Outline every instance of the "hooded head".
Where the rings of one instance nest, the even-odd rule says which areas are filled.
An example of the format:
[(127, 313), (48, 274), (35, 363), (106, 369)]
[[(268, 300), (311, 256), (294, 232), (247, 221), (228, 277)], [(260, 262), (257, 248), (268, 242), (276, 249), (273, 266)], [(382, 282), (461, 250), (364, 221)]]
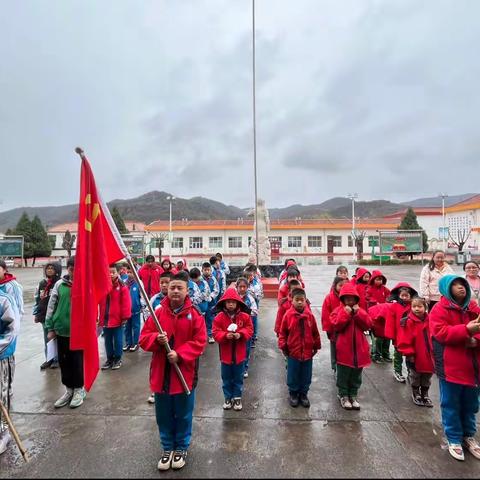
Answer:
[(216, 307), (219, 311), (225, 309), (225, 303), (229, 300), (233, 300), (237, 302), (237, 310), (239, 309), (245, 313), (250, 314), (251, 310), (243, 301), (239, 295), (235, 288), (228, 288), (222, 297), (218, 302)]
[(418, 295), (417, 291), (407, 282), (400, 282), (395, 285), (395, 286), (391, 291), (391, 296), (390, 298), (398, 301), (399, 297), (400, 289), (405, 288), (409, 290), (410, 296), (412, 298)]
[(377, 278), (381, 278), (382, 280), (382, 285), (385, 285), (387, 282), (387, 280), (380, 270), (374, 270), (373, 269), (371, 278), (368, 285), (373, 286), (375, 282), (376, 277)]
[[(471, 298), (471, 290), (469, 285), (466, 279), (462, 277), (455, 275), (446, 275), (441, 277), (439, 281), (439, 290), (442, 296), (446, 297), (449, 301), (458, 305), (463, 308), (467, 308), (470, 302)], [(463, 286), (465, 291), (465, 297), (461, 299), (454, 297), (454, 293), (452, 293), (452, 285), (454, 288), (454, 284), (457, 285)]]
[(45, 265), (44, 270), (45, 277), (47, 277), (47, 271), (48, 267), (52, 267), (53, 268), (55, 273), (54, 278), (56, 280), (60, 279), (61, 277), (62, 271), (62, 267), (60, 263), (58, 262), (50, 262)]
[(177, 260), (176, 265), (177, 270), (181, 271), (182, 270), (188, 270), (187, 263), (185, 259), (186, 258), (181, 258)]
[(356, 299), (355, 303), (358, 304), (360, 297), (357, 290), (354, 285), (350, 284), (352, 283), (346, 282), (348, 283), (344, 284), (340, 291), (339, 297), (341, 302), (345, 305), (345, 297), (355, 297)]
[(370, 276), (370, 273), (368, 269), (362, 267), (361, 269), (360, 267), (356, 273), (356, 283), (368, 283), (370, 279), (369, 279), (365, 282), (363, 279), (363, 278), (365, 274), (369, 274)]
[[(342, 283), (342, 282), (344, 283), (349, 281), (345, 278), (340, 276), (336, 276), (333, 281), (331, 289), (338, 297), (339, 293), (337, 290), (338, 286), (338, 285)], [(340, 288), (344, 287), (343, 286), (342, 284)]]

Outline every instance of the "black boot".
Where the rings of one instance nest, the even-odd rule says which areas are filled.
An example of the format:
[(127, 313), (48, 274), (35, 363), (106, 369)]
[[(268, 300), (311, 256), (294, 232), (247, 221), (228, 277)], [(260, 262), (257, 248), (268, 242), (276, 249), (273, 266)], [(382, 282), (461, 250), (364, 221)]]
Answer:
[(299, 403), (299, 396), (297, 392), (290, 392), (289, 400), (290, 406), (295, 408), (298, 407)]
[(421, 392), (421, 396), (423, 403), (423, 405), (429, 408), (431, 408), (433, 407), (433, 403), (429, 397), (428, 395), (429, 389), (429, 387), (420, 387)]
[(420, 387), (412, 387), (412, 399), (414, 404), (418, 406), (424, 406), (424, 402), (420, 392)]
[(299, 396), (299, 401), (303, 408), (309, 408), (310, 406), (310, 402), (306, 393), (300, 393)]

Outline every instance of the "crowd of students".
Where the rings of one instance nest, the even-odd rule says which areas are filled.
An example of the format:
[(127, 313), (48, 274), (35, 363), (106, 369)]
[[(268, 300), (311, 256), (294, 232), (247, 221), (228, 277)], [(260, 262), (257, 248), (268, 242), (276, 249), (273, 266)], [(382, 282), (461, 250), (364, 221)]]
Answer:
[[(257, 265), (248, 264), (233, 284), (227, 285), (228, 265), (219, 253), (199, 268), (188, 268), (185, 258), (174, 264), (167, 258), (158, 265), (152, 255), (138, 271), (142, 286), (128, 263), (111, 266), (112, 290), (99, 306), (98, 333), (104, 337), (106, 358), (102, 370), (120, 370), (123, 352), (136, 352), (139, 348), (152, 353), (149, 402), (154, 403), (163, 453), (158, 464), (158, 470), (179, 469), (184, 467), (191, 438), (199, 359), (208, 344), (218, 343), (223, 396), (223, 409), (241, 411), (244, 381), (248, 376), (250, 355), (257, 339), (259, 306), (264, 294)], [(392, 363), (394, 379), (401, 383), (409, 382), (413, 404), (422, 407), (432, 407), (429, 390), (433, 373), (439, 378), (442, 420), (450, 454), (459, 461), (464, 459), (464, 447), (480, 460), (480, 447), (475, 438), (480, 388), (480, 308), (472, 296), (478, 281), (478, 265), (471, 261), (465, 266), (466, 278), (447, 273), (432, 277), (438, 284), (439, 300), (431, 297), (428, 302), (408, 283), (400, 282), (389, 291), (386, 276), (380, 271), (357, 268), (351, 279), (345, 266), (338, 267), (330, 291), (324, 299), (321, 311), (321, 325), (329, 340), (331, 367), (334, 373), (340, 405), (347, 410), (360, 410), (359, 399), (363, 369), (374, 363)], [(304, 280), (294, 259), (288, 259), (279, 278), (278, 309), (274, 328), (279, 347), (285, 358), (288, 399), (292, 407), (311, 407), (308, 394), (312, 379), (313, 358), (321, 347), (320, 333), (306, 293)], [(33, 312), (35, 322), (43, 324), (45, 345), (52, 338), (57, 338), (58, 358), (45, 361), (39, 368), (60, 368), (65, 393), (54, 403), (55, 408), (81, 406), (85, 398), (82, 351), (70, 351), (70, 295), (74, 271), (74, 257), (67, 262), (67, 274), (62, 277), (60, 265), (54, 262), (45, 265), (45, 278), (38, 284)], [(14, 352), (23, 306), (21, 287), (0, 260), (0, 400), (8, 407), (15, 365)], [(152, 317), (145, 313), (145, 304), (140, 295), (141, 288), (145, 289), (165, 334), (160, 334)], [(4, 419), (0, 419), (0, 453), (4, 452), (10, 438)], [(172, 365), (177, 364), (191, 393), (187, 394)], [(435, 252), (429, 268), (436, 269)], [(476, 268), (477, 279), (473, 278), (472, 267)]]

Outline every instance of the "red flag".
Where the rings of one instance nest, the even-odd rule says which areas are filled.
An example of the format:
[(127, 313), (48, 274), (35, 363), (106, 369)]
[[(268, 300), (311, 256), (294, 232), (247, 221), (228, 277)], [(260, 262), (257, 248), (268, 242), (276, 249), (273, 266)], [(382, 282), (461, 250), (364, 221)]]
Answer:
[(70, 347), (74, 350), (84, 350), (84, 375), (85, 389), (89, 391), (98, 373), (99, 363), (98, 342), (96, 324), (98, 313), (98, 304), (110, 292), (112, 285), (109, 270), (109, 265), (129, 255), (107, 207), (102, 200), (97, 190), (94, 177), (88, 159), (78, 150), (82, 157), (80, 195), (74, 275), (71, 296), (71, 328)]

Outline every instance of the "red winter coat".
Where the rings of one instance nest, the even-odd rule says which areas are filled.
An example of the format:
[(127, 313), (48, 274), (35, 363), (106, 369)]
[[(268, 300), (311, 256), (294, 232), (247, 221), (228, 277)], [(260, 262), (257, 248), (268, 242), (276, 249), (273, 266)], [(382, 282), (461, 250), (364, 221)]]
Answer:
[(366, 290), (368, 285), (359, 281), (363, 278), (365, 273), (370, 273), (366, 268), (360, 268), (357, 272), (356, 277), (351, 280), (352, 285), (356, 288), (359, 296), (359, 307), (367, 311)]
[(291, 298), (287, 297), (286, 301), (281, 304), (278, 308), (275, 322), (274, 331), (277, 335), (277, 338), (279, 335), (281, 326), (283, 318), (285, 314), (292, 306)]
[(478, 343), (476, 348), (467, 348), (466, 343), (471, 336), (466, 328), (466, 324), (480, 315), (480, 307), (473, 300), (465, 310), (442, 296), (440, 300), (432, 309), (429, 316), (429, 325), (432, 342), (436, 374), (441, 379), (454, 383), (469, 386), (480, 386), (480, 334), (473, 335)]
[(100, 326), (111, 328), (119, 327), (131, 317), (131, 298), (129, 288), (121, 282), (118, 281), (113, 284), (112, 289), (105, 299), (100, 302), (99, 321)]
[(334, 287), (332, 287), (328, 295), (326, 296), (322, 305), (321, 316), (322, 330), (326, 332), (329, 337), (333, 334), (333, 330), (330, 318), (332, 313), (337, 307), (341, 305), (339, 295), (336, 291)]
[[(371, 278), (369, 284), (366, 289), (366, 296), (367, 306), (370, 307), (377, 304), (385, 303), (390, 295), (390, 291), (385, 285), (387, 280), (380, 270), (373, 270)], [(382, 278), (383, 284), (379, 287), (375, 286), (374, 282), (376, 278)]]
[[(247, 354), (247, 342), (253, 335), (253, 324), (250, 315), (239, 310), (238, 309), (232, 319), (229, 314), (223, 311), (214, 317), (212, 331), (213, 337), (219, 345), (220, 359), (221, 363), (230, 365), (234, 364), (236, 365), (246, 360)], [(227, 339), (226, 337), (228, 333), (227, 327), (232, 323), (237, 323), (237, 328), (236, 332), (242, 336), (237, 340)]]
[(303, 312), (299, 312), (292, 306), (285, 314), (282, 321), (278, 342), (279, 348), (287, 355), (299, 361), (306, 361), (312, 359), (313, 357), (321, 347), (320, 335), (314, 315), (307, 307)]
[(156, 294), (160, 292), (160, 276), (163, 271), (161, 267), (155, 264), (151, 269), (146, 263), (140, 269), (138, 273), (140, 278), (142, 281), (147, 294), (149, 298)]
[[(188, 386), (191, 390), (195, 388), (197, 383), (199, 357), (205, 348), (207, 337), (204, 317), (194, 308), (189, 297), (186, 297), (184, 306), (178, 314), (171, 311), (169, 299), (165, 297), (155, 312), (162, 327), (167, 334), (171, 348), (176, 351), (180, 359), (178, 365), (185, 379)], [(150, 390), (155, 393), (166, 393), (172, 395), (185, 392), (172, 365), (167, 360), (165, 348), (157, 342), (158, 331), (152, 318), (148, 317), (143, 327), (139, 342), (142, 349), (153, 353), (150, 369)]]
[(391, 305), (392, 304), (380, 303), (373, 306), (368, 309), (368, 313), (372, 320), (372, 331), (375, 337), (385, 338), (385, 326), (386, 320), (389, 314), (389, 310)]
[(414, 356), (414, 367), (416, 372), (421, 373), (433, 373), (434, 371), (429, 333), (429, 326), (428, 315), (422, 320), (416, 316), (412, 311), (402, 319), (397, 333), (397, 349), (403, 356)]

